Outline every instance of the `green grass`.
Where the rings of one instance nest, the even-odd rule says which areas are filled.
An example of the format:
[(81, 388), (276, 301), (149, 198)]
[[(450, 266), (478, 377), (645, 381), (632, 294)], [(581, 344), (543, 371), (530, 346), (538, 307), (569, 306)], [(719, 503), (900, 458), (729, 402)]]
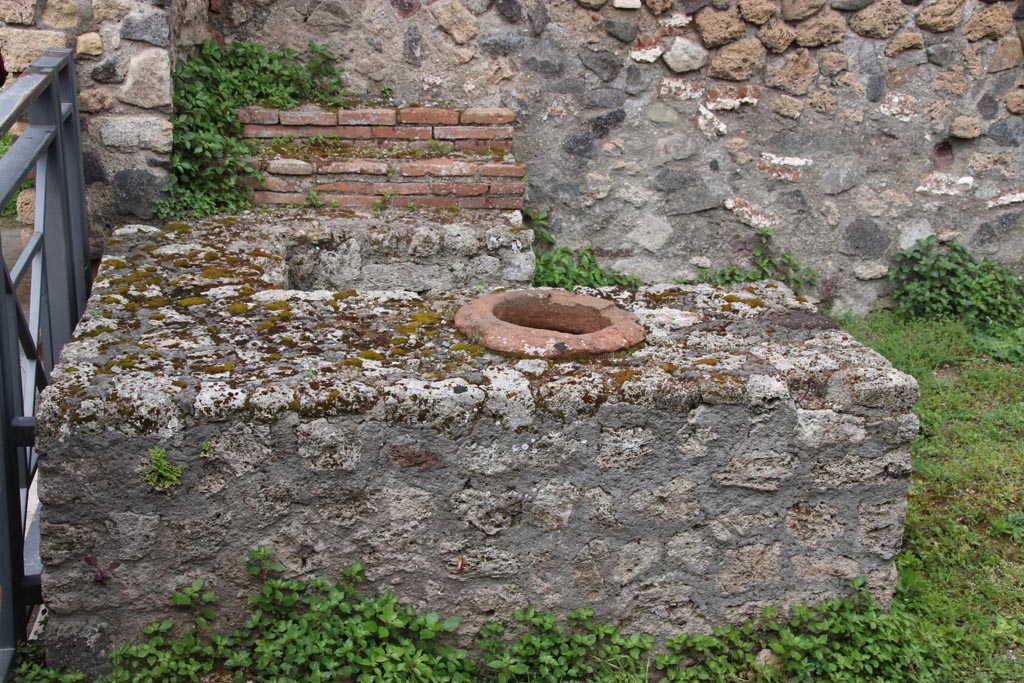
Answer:
[(859, 339), (889, 358), (896, 367), (917, 377), (923, 393), (916, 409), (923, 431), (912, 446), (914, 468), (904, 547), (898, 559), (901, 586), (896, 598), (917, 616), (923, 628), (936, 634), (945, 644), (955, 667), (950, 679), (960, 682), (1024, 682), (1024, 435), (1024, 366), (995, 362), (972, 352), (972, 333), (963, 323), (903, 320), (886, 311), (861, 320), (847, 319), (840, 322)]

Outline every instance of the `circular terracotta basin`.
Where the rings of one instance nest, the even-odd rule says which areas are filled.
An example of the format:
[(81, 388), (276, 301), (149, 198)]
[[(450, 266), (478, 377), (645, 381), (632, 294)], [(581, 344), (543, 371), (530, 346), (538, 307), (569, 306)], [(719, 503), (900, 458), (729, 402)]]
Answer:
[(645, 333), (635, 316), (604, 299), (571, 293), (563, 290), (537, 290), (508, 291), (481, 297), (461, 307), (455, 315), (455, 326), (476, 343), (492, 350), (545, 358), (553, 358), (608, 353), (628, 348), (644, 340)]

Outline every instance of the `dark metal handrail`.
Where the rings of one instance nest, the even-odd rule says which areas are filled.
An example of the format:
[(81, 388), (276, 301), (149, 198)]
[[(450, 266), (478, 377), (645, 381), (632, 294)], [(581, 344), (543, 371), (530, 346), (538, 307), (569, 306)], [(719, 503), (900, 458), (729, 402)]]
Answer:
[[(34, 411), (38, 394), (47, 386), (52, 367), (85, 309), (90, 287), (88, 233), (73, 55), (71, 49), (47, 50), (0, 95), (0, 136), (27, 114), (29, 125), (0, 160), (0, 206), (4, 206), (16, 196), (23, 180), (34, 170), (36, 188), (34, 230), (10, 272), (1, 258), (4, 278), (0, 284), (0, 495), (4, 504), (0, 513), (0, 681), (7, 677), (17, 642), (23, 638), (33, 605), (41, 602), (39, 575), (27, 575), (25, 564), (25, 540), (28, 527), (29, 492), (36, 470)], [(17, 298), (17, 287), (29, 276), (30, 298), (27, 315)]]

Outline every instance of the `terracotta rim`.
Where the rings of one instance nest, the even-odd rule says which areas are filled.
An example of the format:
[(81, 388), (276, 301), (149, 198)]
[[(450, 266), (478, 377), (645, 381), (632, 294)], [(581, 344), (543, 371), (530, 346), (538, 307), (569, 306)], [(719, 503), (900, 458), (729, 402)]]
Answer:
[(645, 339), (645, 332), (635, 316), (607, 300), (558, 290), (533, 289), (507, 291), (481, 297), (461, 307), (454, 318), (457, 329), (480, 345), (492, 350), (544, 358), (553, 358), (607, 353), (629, 348)]

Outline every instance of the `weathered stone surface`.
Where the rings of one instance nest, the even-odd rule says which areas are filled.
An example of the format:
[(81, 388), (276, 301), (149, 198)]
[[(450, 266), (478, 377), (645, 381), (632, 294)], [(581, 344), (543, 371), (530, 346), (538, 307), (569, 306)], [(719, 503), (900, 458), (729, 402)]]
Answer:
[(989, 138), (998, 145), (1004, 147), (1016, 147), (1024, 144), (1024, 120), (1012, 117), (1000, 120), (990, 125), (986, 133)]
[(733, 594), (743, 592), (755, 586), (762, 587), (777, 579), (781, 554), (781, 546), (777, 543), (770, 544), (751, 544), (727, 551), (724, 559), (716, 577), (716, 582), (722, 593)]
[(34, 21), (34, 15), (35, 3), (22, 0), (0, 0), (0, 21), (10, 24), (28, 25), (32, 25)]
[(726, 467), (713, 474), (714, 481), (726, 486), (733, 486), (762, 491), (776, 491), (784, 481), (792, 476), (799, 462), (798, 458), (793, 454), (767, 450), (769, 451), (753, 451), (733, 458)]
[(935, 0), (918, 12), (915, 18), (916, 24), (922, 29), (936, 33), (951, 31), (959, 25), (963, 18), (964, 8), (964, 0)]
[(160, 10), (149, 12), (128, 14), (122, 21), (120, 28), (121, 37), (128, 40), (143, 41), (161, 47), (167, 47), (169, 43), (170, 31), (167, 12)]
[(573, 583), (576, 591), (587, 599), (595, 600), (603, 597), (605, 584), (604, 577), (606, 573), (604, 566), (610, 556), (610, 550), (607, 542), (600, 539), (594, 539), (581, 549), (573, 561)]
[(589, 9), (598, 10), (606, 4), (607, 0), (577, 0), (577, 3), (585, 8)]
[(78, 3), (74, 0), (46, 0), (43, 13), (43, 24), (49, 27), (59, 29), (71, 29), (76, 27), (79, 21), (78, 10)]
[(766, 84), (772, 87), (777, 88), (792, 95), (806, 95), (814, 84), (819, 72), (818, 64), (813, 60), (807, 49), (800, 49), (789, 56), (783, 64), (768, 69), (765, 80)]
[(1008, 36), (999, 40), (988, 66), (988, 73), (996, 73), (1021, 66), (1024, 62), (1024, 50), (1021, 39), (1016, 36)]
[(171, 76), (169, 55), (165, 49), (151, 48), (140, 52), (130, 61), (124, 83), (114, 96), (122, 102), (149, 109), (171, 105)]
[(759, 26), (764, 24), (776, 14), (777, 10), (776, 4), (771, 0), (740, 0), (739, 5), (740, 14), (744, 20), (751, 23)]
[(33, 225), (35, 214), (35, 200), (36, 196), (34, 188), (28, 188), (18, 193), (15, 209), (15, 217), (18, 222), (24, 225)]
[(0, 28), (0, 52), (2, 52), (6, 69), (13, 73), (19, 73), (28, 67), (45, 50), (51, 48), (62, 48), (68, 46), (68, 39), (65, 33), (60, 31), (21, 29), (4, 26)]
[(671, 9), (674, 4), (674, 0), (643, 0), (643, 3), (652, 14), (659, 15)]
[(1024, 88), (1019, 88), (1008, 93), (1005, 99), (1005, 105), (1008, 112), (1018, 115), (1024, 114)]
[(901, 501), (894, 503), (864, 503), (860, 505), (859, 510), (860, 515), (859, 532), (861, 542), (885, 559), (892, 559), (902, 544), (902, 529), (906, 511), (906, 501)]
[(705, 46), (709, 48), (719, 47), (735, 40), (743, 35), (746, 27), (740, 16), (738, 8), (724, 11), (718, 11), (709, 7), (705, 7), (698, 12), (695, 19), (698, 32)]
[(829, 166), (822, 175), (820, 186), (825, 195), (838, 195), (855, 187), (863, 180), (866, 170), (863, 161), (855, 155), (835, 157), (830, 160)]
[(796, 38), (796, 31), (791, 27), (778, 18), (772, 18), (769, 22), (760, 29), (757, 34), (758, 37), (767, 49), (775, 53), (782, 53), (786, 51)]
[(798, 119), (803, 110), (804, 106), (803, 100), (785, 95), (778, 95), (770, 100), (769, 105), (772, 111), (786, 118), (793, 119)]
[(459, 0), (441, 0), (430, 6), (430, 13), (443, 31), (452, 37), (457, 44), (464, 44), (475, 38), (478, 33), (478, 23), (476, 17), (466, 9)]
[(558, 48), (546, 40), (542, 40), (533, 45), (523, 58), (523, 63), (527, 68), (536, 72), (550, 76), (556, 76), (562, 73), (564, 64), (562, 55)]
[(902, 27), (909, 13), (906, 7), (898, 0), (880, 0), (859, 11), (850, 18), (849, 25), (854, 32), (867, 37), (876, 38), (886, 38), (892, 35)]
[(796, 43), (802, 47), (818, 47), (837, 43), (842, 40), (846, 29), (846, 22), (843, 16), (837, 12), (826, 10), (816, 16), (800, 23), (796, 29)]
[(507, 55), (522, 49), (526, 42), (526, 38), (521, 32), (511, 29), (506, 29), (482, 34), (478, 40), (478, 44), (482, 50), (490, 54), (497, 55)]
[(832, 542), (843, 534), (843, 526), (840, 520), (837, 508), (823, 503), (819, 503), (813, 506), (805, 502), (801, 502), (789, 509), (787, 513), (786, 524), (789, 532), (803, 543), (812, 546), (819, 546)]
[(953, 119), (950, 130), (950, 134), (954, 137), (965, 139), (973, 139), (981, 136), (980, 123), (977, 117), (959, 116)]
[(783, 18), (787, 21), (799, 21), (809, 17), (815, 14), (825, 6), (825, 0), (782, 0), (781, 6)]
[(127, 116), (123, 117), (99, 117), (93, 120), (94, 124), (99, 126), (100, 138), (105, 146), (117, 148), (121, 151), (131, 152), (143, 149), (166, 153), (171, 151), (172, 125), (166, 118), (149, 116)]
[(76, 53), (81, 56), (86, 57), (93, 57), (101, 55), (103, 50), (102, 40), (99, 33), (91, 32), (78, 36), (76, 44)]
[(871, 258), (876, 258), (883, 255), (891, 242), (890, 238), (875, 221), (865, 218), (859, 218), (850, 223), (845, 230), (842, 248), (844, 253)]
[(923, 35), (916, 32), (904, 32), (896, 35), (886, 47), (885, 52), (886, 56), (893, 57), (905, 51), (915, 49), (924, 49), (924, 44)]
[(868, 6), (876, 0), (829, 0), (829, 6), (834, 9), (846, 11), (856, 11)]
[(699, 513), (699, 504), (694, 494), (698, 482), (678, 477), (658, 487), (640, 490), (632, 494), (629, 498), (630, 505), (645, 519), (672, 522), (679, 522), (695, 518)]
[[(423, 50), (422, 33), (418, 25), (413, 24), (407, 27), (404, 33), (402, 45), (402, 57), (403, 61), (415, 67), (422, 66), (423, 58)], [(501, 40), (504, 34), (498, 34), (497, 38), (492, 34), (493, 41), (487, 40), (487, 36), (480, 39), (480, 47), (489, 53), (501, 54), (503, 44)]]
[(708, 51), (698, 44), (683, 37), (675, 37), (668, 51), (663, 54), (662, 58), (670, 69), (678, 73), (698, 70), (708, 62)]
[(764, 67), (766, 58), (766, 51), (760, 40), (750, 37), (732, 43), (720, 49), (711, 62), (709, 70), (709, 75), (715, 78), (740, 81), (749, 79)]
[(577, 55), (585, 67), (596, 75), (603, 81), (611, 81), (617, 77), (623, 66), (623, 60), (614, 53), (607, 50), (595, 50), (584, 47), (577, 49)]
[(845, 71), (849, 68), (849, 61), (845, 54), (838, 52), (828, 52), (820, 55), (818, 60), (820, 72), (824, 75), (829, 76), (835, 76)]
[(966, 22), (963, 27), (963, 34), (969, 41), (976, 41), (985, 38), (998, 39), (1012, 31), (1014, 26), (1014, 22), (1011, 12), (1005, 3), (998, 3), (987, 6), (976, 11)]

